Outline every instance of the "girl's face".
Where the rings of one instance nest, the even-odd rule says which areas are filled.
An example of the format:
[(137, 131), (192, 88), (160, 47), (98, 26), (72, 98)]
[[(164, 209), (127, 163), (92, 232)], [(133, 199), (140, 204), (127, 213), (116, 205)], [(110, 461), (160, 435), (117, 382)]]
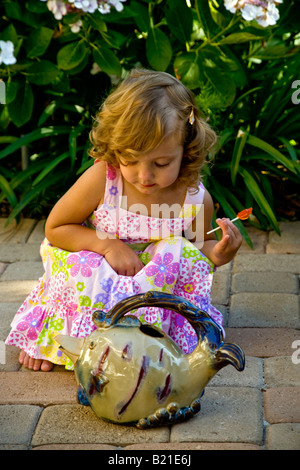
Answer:
[(180, 170), (183, 154), (183, 146), (179, 142), (179, 138), (174, 134), (172, 134), (163, 141), (161, 145), (154, 150), (143, 154), (128, 160), (120, 160), (120, 170), (124, 179), (133, 186), (140, 192), (144, 194), (153, 194), (161, 190), (172, 186), (178, 178)]

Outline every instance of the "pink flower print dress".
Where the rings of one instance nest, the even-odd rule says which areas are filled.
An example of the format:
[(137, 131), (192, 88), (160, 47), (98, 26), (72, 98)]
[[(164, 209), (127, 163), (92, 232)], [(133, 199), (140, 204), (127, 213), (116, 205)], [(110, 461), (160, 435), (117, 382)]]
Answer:
[[(107, 165), (107, 174), (104, 201), (91, 215), (85, 224), (95, 229), (99, 237), (103, 236), (118, 237), (135, 249), (145, 267), (134, 276), (125, 276), (117, 274), (102, 255), (89, 251), (69, 252), (53, 246), (45, 238), (41, 246), (41, 255), (45, 271), (37, 285), (25, 300), (13, 319), (11, 331), (5, 344), (19, 347), (35, 359), (46, 359), (56, 364), (64, 365), (68, 369), (73, 369), (73, 364), (58, 348), (55, 338), (59, 333), (77, 337), (86, 337), (96, 328), (92, 320), (93, 313), (99, 309), (108, 311), (119, 301), (126, 297), (151, 290), (172, 293), (186, 299), (207, 312), (222, 327), (222, 314), (212, 306), (210, 296), (214, 266), (196, 247), (182, 235), (190, 225), (203, 201), (204, 187), (200, 185), (198, 193), (193, 195), (188, 191), (179, 217), (175, 219), (152, 217), (131, 212), (121, 207), (123, 183), (121, 174), (119, 170)], [(189, 322), (175, 312), (157, 307), (142, 307), (133, 312), (141, 321), (152, 324), (162, 329), (177, 343), (184, 353), (190, 353), (197, 343), (197, 337)]]

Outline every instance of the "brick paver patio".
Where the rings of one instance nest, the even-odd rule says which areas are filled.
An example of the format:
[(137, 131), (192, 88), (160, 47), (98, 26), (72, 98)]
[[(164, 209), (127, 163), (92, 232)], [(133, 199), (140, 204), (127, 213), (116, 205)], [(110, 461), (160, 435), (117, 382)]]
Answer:
[(226, 334), (226, 340), (239, 344), (244, 350), (246, 357), (246, 369), (240, 374), (230, 367), (223, 369), (210, 383), (205, 392), (200, 413), (190, 421), (161, 428), (141, 431), (132, 427), (116, 425), (97, 419), (91, 410), (76, 403), (76, 387), (74, 374), (56, 365), (51, 373), (33, 372), (21, 367), (18, 362), (19, 351), (12, 347), (3, 348), (3, 343), (10, 329), (10, 323), (17, 309), (43, 272), (38, 248), (43, 238), (43, 221), (24, 219), (18, 227), (11, 225), (5, 229), (5, 219), (0, 219), (0, 342), (2, 362), (0, 366), (0, 449), (46, 449), (177, 450), (232, 449), (259, 450), (300, 449), (300, 348), (299, 295), (300, 251), (300, 222), (281, 223), (282, 237), (272, 232), (268, 233), (248, 228), (254, 244), (254, 251), (244, 244), (233, 262), (216, 271), (213, 288), (213, 302), (224, 314)]

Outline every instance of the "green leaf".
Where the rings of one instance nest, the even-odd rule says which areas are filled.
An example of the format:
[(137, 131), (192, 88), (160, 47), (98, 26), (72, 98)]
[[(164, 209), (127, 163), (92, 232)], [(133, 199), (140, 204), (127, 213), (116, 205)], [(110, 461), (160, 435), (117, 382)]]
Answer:
[(82, 72), (87, 65), (89, 60), (90, 50), (88, 49), (87, 48), (86, 53), (84, 59), (81, 61), (79, 65), (69, 70), (68, 73), (70, 76), (73, 75), (77, 76), (78, 75)]
[(16, 98), (17, 92), (20, 85), (21, 84), (17, 81), (13, 81), (11, 76), (9, 76), (6, 86), (6, 104), (12, 103)]
[(3, 144), (12, 143), (18, 140), (18, 137), (12, 136), (0, 136), (0, 144)]
[(200, 87), (201, 83), (200, 82), (200, 71), (198, 63), (194, 62), (192, 62), (188, 70), (182, 79), (182, 81), (186, 86), (192, 90), (193, 90)]
[(72, 129), (72, 130), (69, 136), (69, 154), (71, 161), (71, 168), (73, 169), (75, 163), (77, 152), (77, 138), (82, 132), (85, 128), (84, 126), (80, 125), (79, 124), (76, 128)]
[(34, 102), (34, 97), (30, 83), (26, 81), (24, 85), (19, 87), (17, 92), (16, 97), (13, 102), (9, 103), (7, 106), (9, 115), (13, 122), (17, 127), (20, 127), (30, 120), (32, 115)]
[(192, 52), (187, 54), (181, 54), (176, 57), (174, 63), (174, 70), (177, 77), (179, 77), (183, 84), (192, 90), (200, 87), (200, 71), (198, 63), (195, 61), (196, 57), (195, 53)]
[(120, 50), (123, 46), (128, 40), (129, 35), (123, 34), (121, 32), (110, 29), (108, 32), (102, 32), (102, 36), (105, 42), (108, 44), (109, 48), (116, 49)]
[(16, 2), (5, 2), (5, 8), (6, 16), (12, 19), (20, 20), (21, 22), (22, 18), (22, 10), (20, 5)]
[(136, 1), (132, 1), (130, 4), (130, 9), (133, 13), (134, 21), (135, 21), (137, 26), (141, 32), (143, 32), (147, 33), (149, 29), (150, 24), (150, 20), (148, 12), (148, 10), (145, 6), (141, 4)]
[(171, 32), (183, 43), (189, 42), (191, 34), (193, 30), (193, 17), (191, 8), (188, 7), (186, 3), (181, 0), (169, 0), (167, 6), (165, 13), (166, 19)]
[(226, 28), (230, 22), (231, 18), (228, 11), (223, 8), (223, 13), (215, 8), (216, 5), (215, 0), (210, 0), (210, 4), (211, 14), (214, 21), (221, 29)]
[(220, 149), (228, 142), (234, 139), (235, 129), (233, 128), (226, 128), (221, 131), (219, 135), (218, 144), (219, 149)]
[[(262, 48), (251, 57), (257, 58), (263, 60), (271, 60), (280, 59), (291, 54), (290, 48), (283, 44), (281, 45), (273, 46), (269, 46)], [(297, 51), (297, 48), (294, 48), (294, 53), (298, 52), (299, 53), (299, 50)]]
[(43, 160), (41, 161), (36, 161), (30, 164), (26, 169), (19, 172), (11, 179), (10, 184), (11, 188), (14, 189), (21, 185), (25, 180), (31, 181), (31, 176), (35, 174), (44, 169), (47, 164), (47, 160)]
[(230, 44), (234, 44), (247, 42), (256, 40), (260, 40), (263, 36), (257, 36), (253, 34), (245, 32), (240, 32), (242, 33), (233, 33), (224, 38), (219, 41), (218, 42), (219, 45)]
[(146, 42), (146, 53), (149, 64), (156, 70), (162, 71), (166, 70), (171, 60), (172, 56), (172, 48), (169, 40), (167, 36), (162, 31), (157, 28), (150, 28)]
[(56, 65), (49, 61), (45, 60), (41, 60), (41, 61), (34, 63), (30, 66), (28, 68), (26, 72), (26, 76), (29, 81), (37, 85), (46, 85), (54, 82), (58, 76), (60, 72)]
[(5, 195), (8, 201), (12, 207), (15, 207), (17, 203), (17, 198), (15, 194), (7, 180), (0, 174), (0, 187)]
[(220, 31), (220, 28), (217, 26), (212, 17), (212, 14), (208, 0), (196, 0), (195, 3), (196, 12), (200, 23), (201, 23), (206, 36), (208, 38), (215, 35), (216, 33)]
[(28, 203), (39, 196), (41, 192), (48, 188), (51, 185), (58, 182), (61, 178), (61, 174), (57, 173), (49, 176), (49, 177), (44, 179), (25, 195), (22, 199), (14, 208), (10, 214), (8, 218), (7, 223), (8, 224), (21, 213), (24, 208), (28, 205)]
[(4, 149), (0, 153), (0, 159), (1, 159), (11, 154), (20, 148), (24, 145), (28, 145), (33, 142), (37, 140), (42, 139), (46, 137), (54, 136), (62, 134), (69, 134), (72, 128), (69, 126), (56, 126), (52, 127), (37, 129), (27, 134), (11, 144)]
[(102, 45), (97, 45), (97, 49), (93, 49), (93, 56), (95, 61), (102, 71), (109, 75), (114, 75), (121, 76), (122, 70), (119, 59), (112, 50)]
[(49, 13), (49, 11), (47, 7), (45, 2), (36, 2), (36, 0), (30, 0), (26, 2), (26, 9), (31, 12), (34, 13)]
[(269, 203), (262, 192), (258, 184), (252, 175), (248, 171), (241, 167), (240, 167), (239, 171), (243, 178), (246, 186), (259, 206), (263, 214), (265, 215), (275, 231), (280, 235), (280, 231), (277, 220), (273, 211), (271, 208)]
[[(230, 75), (220, 70), (216, 67), (210, 67), (204, 66), (202, 71), (206, 80), (204, 83), (203, 92), (206, 93), (207, 99), (214, 103), (214, 107), (218, 106), (224, 109), (232, 104), (234, 101), (236, 93), (236, 88), (235, 84)], [(200, 73), (201, 71), (201, 65), (200, 67)], [(210, 104), (208, 100), (208, 106)]]
[(248, 144), (257, 148), (259, 148), (272, 156), (275, 160), (276, 161), (282, 164), (292, 172), (296, 174), (297, 172), (292, 161), (289, 159), (278, 150), (271, 145), (259, 138), (252, 135), (249, 135), (247, 139), (247, 144)]
[[(222, 49), (225, 53), (223, 54), (214, 55), (214, 60), (219, 68), (230, 75), (234, 82), (237, 88), (243, 89), (248, 82), (249, 79), (247, 75), (246, 69), (240, 60), (233, 52), (229, 46), (223, 46)], [(214, 52), (216, 52), (217, 48), (214, 48)]]
[(58, 67), (64, 70), (70, 70), (78, 66), (85, 58), (88, 51), (85, 45), (82, 41), (72, 42), (61, 48), (57, 55), (57, 59)]
[(86, 16), (88, 19), (89, 24), (95, 29), (99, 31), (99, 32), (103, 32), (107, 31), (107, 26), (104, 20), (103, 21), (103, 16), (100, 12), (96, 10), (93, 14), (86, 14)]
[(69, 157), (69, 152), (66, 152), (61, 155), (50, 162), (44, 169), (35, 179), (32, 184), (32, 187), (36, 186), (41, 181), (60, 163)]
[(15, 49), (18, 43), (18, 37), (17, 32), (13, 24), (9, 24), (2, 32), (1, 35), (1, 40), (5, 41), (9, 41), (13, 42)]
[(290, 155), (291, 159), (295, 162), (297, 162), (298, 161), (297, 154), (295, 149), (288, 140), (284, 137), (278, 137), (278, 138), (284, 145), (287, 149)]
[[(17, 20), (31, 27), (36, 28), (40, 26), (41, 24), (42, 15), (34, 14), (36, 13), (31, 13), (32, 9), (23, 10), (19, 3), (25, 3), (23, 2), (6, 1), (4, 2), (0, 2), (5, 4), (6, 16), (10, 19)], [(49, 12), (45, 14), (49, 16)]]
[(248, 135), (247, 133), (241, 130), (239, 130), (236, 139), (232, 157), (231, 166), (231, 178), (233, 185), (235, 185), (237, 172), (238, 172), (240, 160)]
[(238, 97), (234, 102), (232, 108), (237, 106), (238, 103), (242, 101), (249, 95), (258, 91), (262, 89), (262, 87), (261, 86), (250, 89)]
[(25, 48), (27, 52), (27, 58), (33, 58), (38, 57), (44, 54), (48, 47), (51, 41), (53, 34), (53, 30), (43, 26), (33, 30), (28, 37), (25, 43)]
[(52, 101), (44, 110), (39, 119), (38, 124), (39, 127), (52, 115), (57, 107), (57, 103), (56, 101)]

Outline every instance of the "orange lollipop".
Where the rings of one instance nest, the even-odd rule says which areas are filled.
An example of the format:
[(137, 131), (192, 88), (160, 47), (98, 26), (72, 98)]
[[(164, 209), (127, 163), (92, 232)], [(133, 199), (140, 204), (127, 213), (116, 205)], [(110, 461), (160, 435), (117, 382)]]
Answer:
[(238, 213), (236, 218), (231, 220), (231, 221), (238, 220), (236, 219), (244, 220), (248, 219), (250, 215), (252, 212), (252, 207), (250, 207), (250, 208), (242, 210), (242, 211)]
[[(250, 208), (242, 210), (242, 211), (238, 213), (236, 218), (232, 219), (231, 218), (231, 222), (233, 222), (240, 219), (240, 220), (244, 220), (248, 219), (250, 215), (252, 212), (252, 207), (250, 207)], [(215, 231), (220, 229), (220, 227), (218, 227), (206, 233), (209, 234)]]

